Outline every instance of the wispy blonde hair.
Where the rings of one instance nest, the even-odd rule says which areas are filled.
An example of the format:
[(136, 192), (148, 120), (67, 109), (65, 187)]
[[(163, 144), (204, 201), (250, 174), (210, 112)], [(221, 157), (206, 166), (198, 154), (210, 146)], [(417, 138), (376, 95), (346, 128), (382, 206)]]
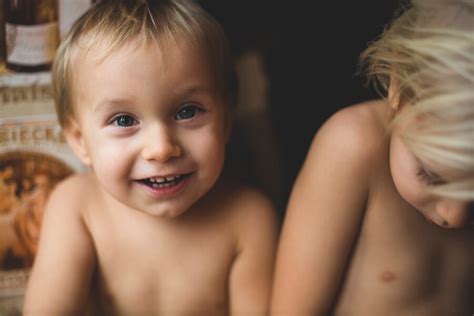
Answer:
[(464, 175), (453, 181), (431, 186), (430, 191), (441, 196), (463, 200), (474, 200), (474, 0), (414, 0), (407, 4), (380, 36), (361, 54), (360, 65), (368, 77), (368, 82), (374, 84), (377, 90), (385, 97), (391, 82), (396, 88), (396, 99), (403, 103), (411, 104), (410, 108), (395, 116), (391, 126), (402, 124), (409, 127), (402, 135), (404, 142), (415, 156), (422, 161), (429, 161), (450, 169), (459, 171)]
[(81, 16), (73, 25), (58, 49), (52, 68), (52, 79), (56, 110), (59, 122), (64, 128), (68, 123), (68, 119), (74, 115), (72, 92), (74, 92), (73, 77), (75, 57), (88, 52), (99, 44), (105, 48), (103, 58), (132, 42), (137, 41), (141, 44), (155, 43), (163, 54), (166, 54), (166, 46), (172, 41), (184, 40), (202, 50), (215, 77), (218, 91), (229, 103), (233, 102), (235, 92), (231, 58), (229, 46), (225, 33), (219, 23), (193, 0), (100, 0)]

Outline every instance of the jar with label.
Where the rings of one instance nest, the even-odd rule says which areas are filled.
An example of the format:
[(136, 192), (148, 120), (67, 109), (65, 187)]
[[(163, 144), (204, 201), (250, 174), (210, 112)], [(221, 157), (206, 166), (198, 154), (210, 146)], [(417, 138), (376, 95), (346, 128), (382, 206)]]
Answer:
[(57, 0), (3, 0), (4, 4), (5, 26), (4, 25), (6, 50), (5, 57), (5, 64), (7, 69), (18, 72), (31, 72), (46, 71), (50, 69), (59, 42), (58, 19), (58, 5)]

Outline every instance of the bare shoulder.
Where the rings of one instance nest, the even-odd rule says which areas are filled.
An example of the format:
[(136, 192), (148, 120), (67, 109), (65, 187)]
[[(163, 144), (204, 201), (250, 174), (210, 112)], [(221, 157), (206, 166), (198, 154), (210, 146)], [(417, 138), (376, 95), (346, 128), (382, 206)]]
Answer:
[(96, 185), (95, 181), (91, 174), (87, 173), (77, 173), (68, 177), (63, 180), (55, 187), (54, 192), (58, 191), (60, 193), (65, 193), (80, 197), (82, 195), (87, 191), (93, 190)]
[(236, 238), (241, 241), (248, 238), (266, 238), (275, 239), (278, 227), (278, 215), (273, 202), (260, 190), (254, 187), (240, 184), (230, 183), (219, 183), (219, 188), (214, 191), (212, 202), (214, 211), (211, 213), (220, 218), (219, 222), (224, 225), (226, 232), (233, 235)]
[(380, 141), (380, 138), (384, 136), (386, 132), (383, 120), (384, 112), (388, 106), (381, 101), (372, 101), (354, 105), (341, 109), (330, 117), (323, 125), (318, 133), (318, 137), (328, 137), (338, 139), (335, 143), (344, 146), (353, 144), (358, 146), (361, 142), (366, 146)]
[[(53, 212), (58, 209), (63, 214), (79, 213), (88, 206), (87, 205), (94, 195), (96, 183), (91, 174), (74, 174), (57, 184), (49, 196), (47, 208), (47, 212)], [(66, 212), (62, 210), (68, 210)]]
[(276, 214), (276, 210), (272, 201), (261, 191), (254, 187), (242, 185), (233, 185), (227, 189), (228, 193), (225, 205), (228, 206), (229, 213), (232, 219), (240, 223), (245, 223), (245, 225), (250, 225), (266, 222), (273, 224), (275, 222)]
[[(310, 149), (309, 156), (314, 155), (315, 151), (324, 151), (326, 156), (337, 156), (346, 158), (347, 163), (362, 161), (367, 162), (378, 157), (381, 150), (385, 149), (384, 145), (386, 140), (387, 133), (385, 120), (388, 107), (383, 101), (371, 101), (347, 107), (333, 114), (322, 126), (315, 135), (312, 145)], [(326, 157), (331, 159), (333, 157)]]

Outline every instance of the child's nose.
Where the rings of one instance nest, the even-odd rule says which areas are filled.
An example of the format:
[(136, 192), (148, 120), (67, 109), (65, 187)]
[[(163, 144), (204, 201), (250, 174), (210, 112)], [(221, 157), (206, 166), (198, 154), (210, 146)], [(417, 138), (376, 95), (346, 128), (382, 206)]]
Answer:
[(165, 162), (174, 157), (179, 157), (182, 153), (182, 149), (172, 137), (170, 131), (165, 128), (158, 128), (153, 130), (153, 132), (149, 133), (145, 136), (144, 145), (142, 150), (141, 155), (144, 160), (155, 160), (161, 162)]
[(438, 202), (436, 206), (436, 210), (439, 216), (443, 218), (447, 227), (452, 228), (458, 228), (462, 227), (466, 225), (471, 215), (469, 214), (473, 212), (474, 204), (473, 202), (469, 202), (449, 199), (443, 199)]

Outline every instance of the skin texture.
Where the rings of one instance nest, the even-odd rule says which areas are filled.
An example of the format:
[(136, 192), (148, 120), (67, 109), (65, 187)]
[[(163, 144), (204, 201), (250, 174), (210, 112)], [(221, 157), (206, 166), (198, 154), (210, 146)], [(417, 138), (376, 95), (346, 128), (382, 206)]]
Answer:
[[(471, 315), (474, 311), (474, 232), (472, 227), (461, 228), (466, 222), (466, 213), (472, 211), (472, 203), (454, 201), (434, 196), (423, 190), (429, 184), (416, 174), (419, 164), (399, 140), (400, 130), (387, 131), (389, 105), (382, 101), (374, 101), (345, 108), (331, 117), (317, 133), (290, 197), (278, 250), (270, 315)], [(451, 216), (444, 215), (436, 205), (441, 204), (449, 205)], [(421, 206), (420, 211), (413, 206)]]
[[(154, 45), (147, 46), (131, 43), (104, 59), (100, 45), (85, 55), (78, 55), (74, 70), (74, 100), (75, 116), (64, 130), (67, 140), (78, 156), (93, 169), (93, 173), (73, 176), (57, 186), (49, 199), (39, 248), (26, 294), (25, 315), (83, 315), (89, 297), (100, 310), (97, 315), (263, 315), (267, 313), (276, 243), (277, 221), (273, 206), (266, 197), (255, 189), (224, 183), (219, 177), (224, 160), (225, 147), (230, 129), (225, 104), (216, 92), (213, 78), (199, 51), (183, 42), (167, 44), (164, 57)], [(178, 184), (167, 189), (157, 189), (145, 184), (143, 179), (168, 177), (177, 175), (188, 175)]]

